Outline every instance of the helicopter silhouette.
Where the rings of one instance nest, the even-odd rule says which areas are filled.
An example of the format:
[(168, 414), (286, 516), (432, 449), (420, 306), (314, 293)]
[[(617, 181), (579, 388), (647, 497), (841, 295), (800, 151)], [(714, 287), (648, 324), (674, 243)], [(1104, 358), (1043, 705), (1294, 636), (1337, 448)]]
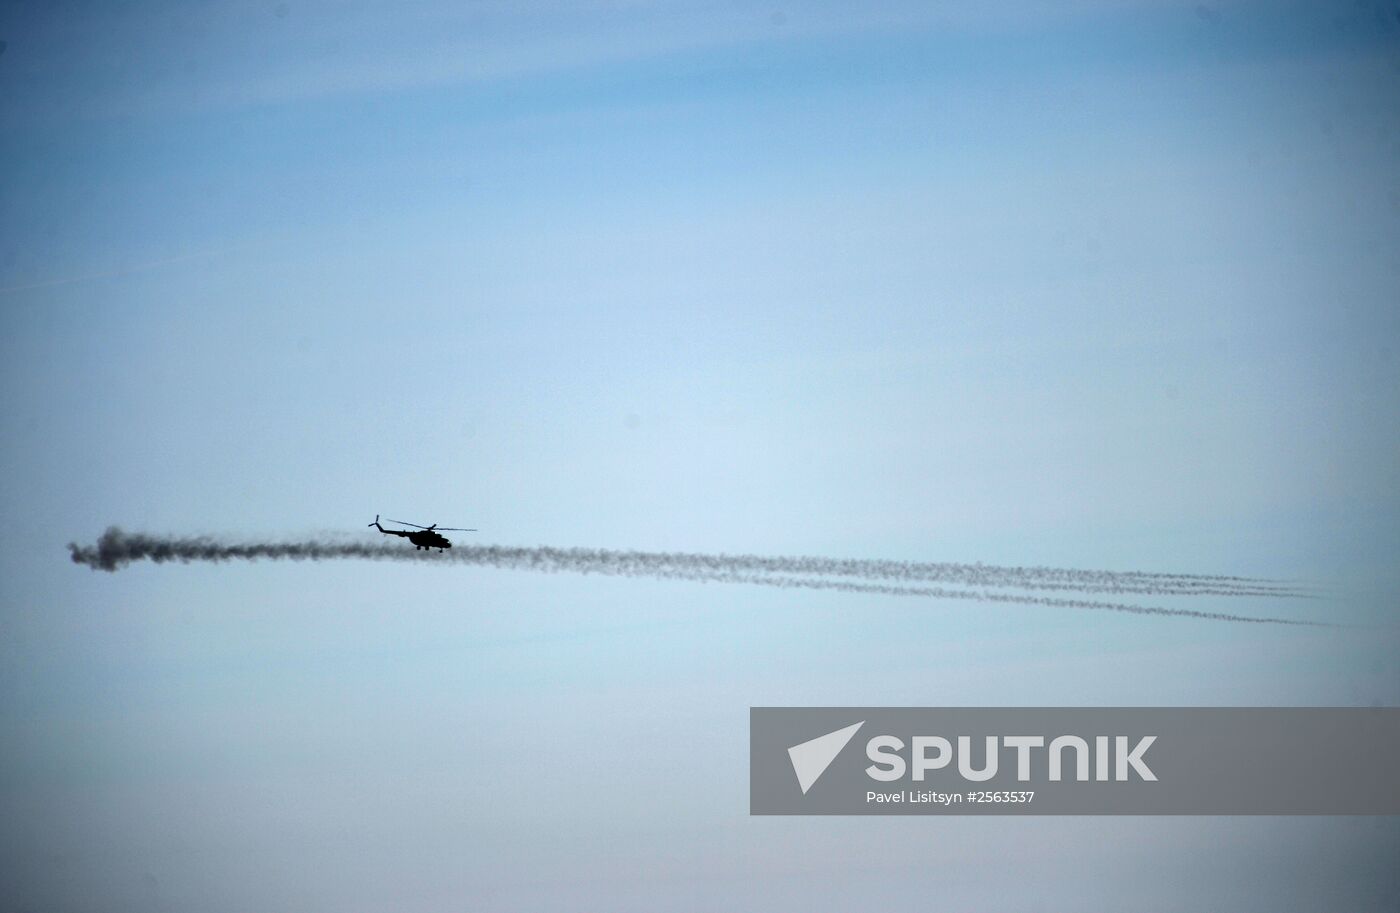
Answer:
[(450, 528), (440, 528), (435, 524), (425, 527), (415, 524), (390, 519), (386, 522), (394, 523), (405, 526), (415, 527), (415, 530), (390, 530), (383, 528), (380, 524), (380, 516), (376, 515), (375, 521), (368, 525), (377, 529), (382, 533), (406, 538), (415, 545), (415, 550), (428, 550), (433, 547), (437, 547), (440, 552), (453, 546), (446, 537), (440, 535), (440, 531), (478, 531), (474, 529)]

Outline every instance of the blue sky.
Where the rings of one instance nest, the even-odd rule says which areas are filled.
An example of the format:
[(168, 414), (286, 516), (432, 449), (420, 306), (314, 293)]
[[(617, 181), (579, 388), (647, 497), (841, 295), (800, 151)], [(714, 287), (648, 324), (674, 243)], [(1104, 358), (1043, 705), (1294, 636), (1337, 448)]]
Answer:
[(283, 536), (360, 531), (373, 514), (482, 529), (480, 541), (988, 562), (1257, 575), (1318, 581), (1324, 600), (1190, 606), (1393, 625), (1399, 544), (1400, 18), (1387, 6), (1122, 3), (944, 4), (286, 4), (0, 6), (0, 230), (0, 503), (12, 524), (0, 564), (0, 828), (11, 895), (33, 909), (231, 909), (847, 908), (858, 905), (1103, 909), (1161, 896), (1160, 909), (1393, 909), (1400, 830), (1388, 819), (762, 820), (747, 817), (747, 707), (772, 704), (1363, 705), (1400, 702), (1394, 628), (1321, 633), (1091, 613), (645, 581), (355, 564), (132, 568), (109, 577), (72, 566), (62, 546), (106, 528)]

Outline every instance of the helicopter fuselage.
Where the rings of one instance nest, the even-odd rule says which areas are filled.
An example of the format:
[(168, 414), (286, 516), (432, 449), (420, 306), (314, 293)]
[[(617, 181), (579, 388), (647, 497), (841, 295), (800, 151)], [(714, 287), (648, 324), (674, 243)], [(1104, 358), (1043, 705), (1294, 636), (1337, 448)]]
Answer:
[(431, 530), (408, 532), (407, 537), (416, 547), (425, 549), (434, 547), (443, 549), (452, 547), (451, 542), (443, 536)]
[(384, 529), (377, 516), (375, 521), (369, 525), (384, 534), (406, 538), (415, 545), (415, 549), (426, 549), (436, 548), (440, 550), (451, 549), (452, 543), (433, 528), (427, 528), (412, 530), (404, 530)]

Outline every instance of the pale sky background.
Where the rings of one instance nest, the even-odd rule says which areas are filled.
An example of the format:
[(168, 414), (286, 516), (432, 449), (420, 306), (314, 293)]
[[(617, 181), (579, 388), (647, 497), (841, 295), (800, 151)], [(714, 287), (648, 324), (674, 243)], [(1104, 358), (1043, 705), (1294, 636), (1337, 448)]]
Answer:
[[(36, 911), (683, 910), (1394, 910), (1400, 907), (1400, 822), (1389, 818), (749, 818), (747, 709), (753, 705), (1392, 705), (1400, 703), (1400, 17), (1395, 3), (603, 3), (287, 3), (0, 4), (0, 510), (0, 907)], [(1316, 602), (1183, 600), (1191, 608), (1342, 621), (1371, 627), (1319, 630), (716, 585), (360, 563), (136, 566), (110, 576), (70, 564), (64, 543), (92, 541), (105, 528), (286, 538), (321, 531), (359, 534), (374, 514), (481, 529), (473, 541), (991, 562), (1298, 578), (1326, 587)]]

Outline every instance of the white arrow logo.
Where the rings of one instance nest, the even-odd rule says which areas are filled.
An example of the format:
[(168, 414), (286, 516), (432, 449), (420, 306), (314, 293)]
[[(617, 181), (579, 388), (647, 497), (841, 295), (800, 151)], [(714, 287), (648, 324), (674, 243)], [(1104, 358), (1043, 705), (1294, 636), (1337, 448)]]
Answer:
[(865, 722), (865, 720), (844, 728), (818, 737), (788, 748), (788, 753), (800, 786), (804, 795), (822, 774)]

